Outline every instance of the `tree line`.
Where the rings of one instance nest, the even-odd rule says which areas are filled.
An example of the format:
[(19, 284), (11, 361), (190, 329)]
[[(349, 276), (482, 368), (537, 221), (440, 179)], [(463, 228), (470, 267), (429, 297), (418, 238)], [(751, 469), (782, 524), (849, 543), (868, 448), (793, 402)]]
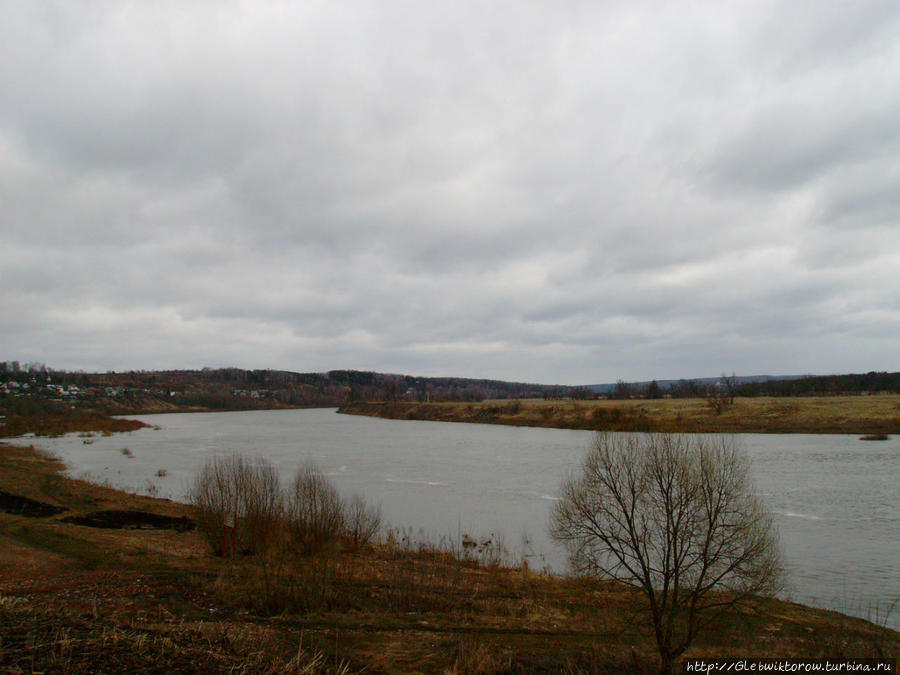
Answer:
[(118, 397), (156, 397), (178, 405), (220, 409), (253, 408), (282, 405), (293, 406), (341, 405), (348, 402), (369, 400), (452, 401), (478, 402), (486, 399), (569, 398), (581, 399), (686, 398), (777, 396), (806, 396), (889, 392), (900, 393), (900, 372), (878, 372), (817, 376), (758, 378), (743, 378), (732, 374), (719, 377), (630, 383), (620, 380), (613, 385), (570, 386), (550, 385), (455, 377), (427, 377), (354, 370), (333, 370), (325, 372), (296, 372), (272, 369), (213, 368), (154, 371), (140, 370), (98, 373), (53, 369), (42, 363), (21, 363), (17, 361), (1, 361), (0, 366), (0, 385), (13, 382), (43, 384), (75, 385), (85, 390), (116, 389)]

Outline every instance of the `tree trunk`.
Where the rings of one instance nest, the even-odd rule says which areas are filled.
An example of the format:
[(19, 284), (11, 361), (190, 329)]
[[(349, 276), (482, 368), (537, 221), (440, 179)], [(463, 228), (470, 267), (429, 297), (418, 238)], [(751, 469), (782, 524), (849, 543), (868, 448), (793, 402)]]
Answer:
[(658, 646), (660, 659), (659, 674), (662, 675), (672, 675), (675, 657), (668, 648)]
[(673, 672), (674, 658), (666, 656), (668, 657), (661, 657), (660, 666), (659, 671), (660, 675), (672, 675)]

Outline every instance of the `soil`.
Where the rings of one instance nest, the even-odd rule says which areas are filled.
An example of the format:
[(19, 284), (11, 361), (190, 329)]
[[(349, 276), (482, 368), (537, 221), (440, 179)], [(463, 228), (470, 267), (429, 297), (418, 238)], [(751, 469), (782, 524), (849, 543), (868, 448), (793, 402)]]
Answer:
[(174, 530), (178, 532), (187, 532), (195, 529), (196, 524), (191, 518), (166, 516), (142, 511), (116, 510), (105, 510), (78, 516), (70, 516), (62, 519), (62, 522), (90, 527), (106, 529), (149, 529)]
[(49, 504), (0, 490), (0, 510), (10, 514), (34, 518), (41, 518), (54, 516), (67, 511), (67, 508)]

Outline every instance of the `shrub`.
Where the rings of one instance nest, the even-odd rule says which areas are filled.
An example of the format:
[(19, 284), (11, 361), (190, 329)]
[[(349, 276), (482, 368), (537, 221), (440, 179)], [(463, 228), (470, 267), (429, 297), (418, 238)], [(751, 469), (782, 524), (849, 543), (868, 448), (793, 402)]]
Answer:
[(382, 519), (380, 507), (368, 505), (360, 495), (355, 495), (344, 507), (344, 518), (345, 534), (351, 548), (357, 549), (370, 543), (381, 529)]
[(238, 559), (223, 569), (216, 583), (216, 590), (218, 597), (228, 604), (245, 607), (265, 617), (287, 612), (346, 611), (350, 605), (350, 596), (341, 590), (347, 581), (339, 565), (332, 556), (324, 555), (301, 559), (288, 547), (277, 544), (269, 547), (267, 551), (251, 558)]
[(216, 551), (223, 551), (226, 521), (233, 521), (235, 541), (234, 548), (242, 552), (259, 552), (264, 550), (267, 544), (280, 528), (284, 511), (284, 501), (276, 469), (264, 459), (250, 460), (240, 454), (223, 457), (217, 457), (206, 462), (195, 479), (189, 494), (190, 501), (198, 510), (198, 524)]
[(310, 553), (321, 549), (330, 542), (334, 541), (342, 533), (344, 525), (343, 503), (337, 491), (312, 461), (307, 461), (298, 470), (287, 497), (287, 526), (294, 543), (303, 552)]
[(504, 410), (505, 414), (515, 415), (519, 414), (522, 410), (522, 406), (521, 401), (517, 400), (513, 400), (505, 405)]
[(218, 553), (231, 549), (231, 543), (226, 541), (226, 524), (233, 523), (235, 540), (234, 549), (243, 553), (264, 553), (272, 549), (313, 553), (344, 536), (349, 547), (356, 549), (371, 542), (381, 528), (382, 520), (380, 508), (368, 505), (359, 494), (345, 503), (335, 488), (311, 460), (300, 467), (287, 493), (282, 490), (276, 469), (264, 459), (250, 460), (241, 455), (213, 458), (203, 466), (195, 479), (188, 498), (197, 509), (198, 525)]

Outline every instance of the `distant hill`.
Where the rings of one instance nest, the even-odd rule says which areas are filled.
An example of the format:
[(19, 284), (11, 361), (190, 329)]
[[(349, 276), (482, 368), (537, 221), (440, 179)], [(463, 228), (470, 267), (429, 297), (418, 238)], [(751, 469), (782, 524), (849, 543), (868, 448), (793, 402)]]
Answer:
[(79, 402), (113, 413), (134, 411), (157, 412), (172, 409), (244, 409), (336, 406), (355, 400), (435, 400), (478, 401), (488, 398), (554, 398), (568, 396), (574, 387), (452, 377), (425, 377), (352, 370), (334, 370), (322, 373), (230, 368), (191, 370), (139, 371), (95, 373), (71, 372), (49, 368), (41, 364), (20, 364), (16, 362), (0, 362), (0, 395), (25, 395)]
[(652, 395), (656, 394), (677, 397), (696, 397), (727, 390), (737, 396), (799, 396), (891, 392), (900, 394), (900, 372), (881, 372), (871, 371), (863, 374), (818, 375), (783, 375), (727, 376), (672, 380), (666, 380), (590, 385), (585, 389), (596, 394), (618, 398)]
[(352, 370), (302, 373), (275, 369), (249, 370), (237, 368), (90, 373), (56, 370), (42, 365), (0, 361), (0, 417), (4, 414), (3, 398), (20, 396), (49, 399), (113, 414), (186, 410), (232, 410), (295, 407), (329, 407), (357, 401), (480, 401), (486, 399), (572, 398), (585, 399), (606, 396), (614, 398), (654, 397), (701, 397), (725, 390), (737, 396), (783, 396), (900, 391), (900, 373), (873, 372), (862, 374), (815, 376), (731, 376), (575, 386), (537, 384), (484, 379), (415, 376)]

